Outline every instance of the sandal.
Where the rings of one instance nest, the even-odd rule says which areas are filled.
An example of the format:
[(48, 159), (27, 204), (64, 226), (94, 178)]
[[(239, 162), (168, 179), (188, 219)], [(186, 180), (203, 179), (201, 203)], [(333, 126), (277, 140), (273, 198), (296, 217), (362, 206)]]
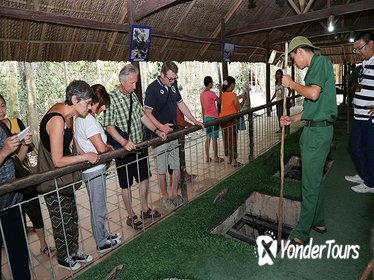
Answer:
[(224, 159), (220, 157), (219, 157), (214, 160), (216, 163), (220, 163), (224, 161)]
[(140, 230), (143, 229), (143, 224), (139, 219), (138, 221), (138, 217), (136, 215), (132, 217), (128, 217), (126, 221), (126, 224), (136, 230)]
[(231, 165), (234, 167), (241, 167), (242, 165), (242, 163), (241, 163), (237, 161), (238, 162), (235, 162)]
[(44, 254), (48, 256), (49, 257), (53, 257), (55, 255), (56, 249), (52, 248), (47, 246), (48, 247), (43, 248), (45, 249), (40, 249), (41, 254)]

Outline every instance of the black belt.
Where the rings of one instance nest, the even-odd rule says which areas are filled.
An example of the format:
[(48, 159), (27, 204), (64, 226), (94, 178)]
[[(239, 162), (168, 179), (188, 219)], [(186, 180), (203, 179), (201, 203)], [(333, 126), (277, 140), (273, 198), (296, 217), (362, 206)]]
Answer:
[(304, 126), (311, 127), (325, 127), (333, 125), (333, 122), (327, 121), (315, 121), (305, 120), (304, 122)]

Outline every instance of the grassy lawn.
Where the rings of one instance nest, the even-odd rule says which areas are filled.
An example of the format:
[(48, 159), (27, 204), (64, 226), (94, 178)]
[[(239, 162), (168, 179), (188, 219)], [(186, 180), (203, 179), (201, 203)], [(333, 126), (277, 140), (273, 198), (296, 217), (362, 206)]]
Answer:
[[(279, 169), (279, 145), (241, 169), (236, 173), (218, 184), (212, 189), (190, 203), (176, 211), (174, 215), (159, 223), (131, 242), (123, 246), (109, 258), (101, 262), (77, 278), (80, 279), (103, 279), (115, 266), (123, 264), (124, 268), (116, 279), (161, 279), (168, 278), (191, 279), (317, 279), (321, 269), (323, 276), (318, 279), (356, 279), (357, 271), (362, 271), (361, 267), (365, 265), (370, 255), (370, 250), (366, 250), (362, 253), (363, 257), (354, 264), (354, 268), (348, 267), (352, 260), (299, 260), (277, 259), (274, 265), (259, 266), (256, 249), (246, 244), (217, 235), (213, 235), (209, 232), (240, 206), (255, 191), (277, 196), (279, 195), (279, 179), (271, 176)], [(298, 143), (300, 131), (286, 138), (285, 163), (291, 156), (299, 153)], [(285, 181), (285, 197), (296, 200), (300, 200), (300, 183), (289, 181)], [(228, 192), (224, 199), (216, 204), (212, 204), (215, 197), (223, 188), (228, 188)], [(347, 278), (339, 273), (342, 269), (347, 269)], [(369, 214), (366, 223), (373, 218), (373, 214)], [(323, 237), (316, 238), (317, 242), (321, 242)], [(361, 244), (369, 244), (365, 238)]]

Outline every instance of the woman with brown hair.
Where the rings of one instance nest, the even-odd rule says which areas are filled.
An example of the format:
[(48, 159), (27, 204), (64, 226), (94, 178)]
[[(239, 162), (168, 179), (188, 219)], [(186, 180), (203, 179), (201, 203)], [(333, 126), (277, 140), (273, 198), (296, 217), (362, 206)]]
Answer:
[[(106, 164), (100, 164), (83, 171), (83, 178), (86, 184), (89, 197), (91, 214), (91, 225), (93, 233), (97, 246), (97, 250), (101, 253), (109, 251), (121, 244), (121, 238), (120, 234), (114, 233), (110, 233), (105, 226), (105, 220), (107, 213), (106, 175)], [(113, 150), (111, 146), (107, 144), (107, 136), (101, 124), (97, 121), (96, 116), (105, 111), (110, 104), (110, 97), (105, 88), (100, 84), (96, 84), (92, 86), (94, 94), (92, 100), (91, 111), (86, 117), (77, 117), (75, 121), (75, 131), (74, 136), (83, 152), (92, 152), (97, 154), (101, 154)]]
[[(235, 167), (241, 166), (241, 163), (237, 161), (237, 130), (236, 126), (238, 121), (235, 119), (221, 123), (222, 132), (223, 136), (224, 148), (225, 155), (228, 159), (227, 163)], [(235, 85), (235, 79), (229, 75), (223, 82), (222, 88), (221, 101), (221, 111), (219, 116), (223, 117), (240, 112), (240, 105), (239, 100), (235, 92), (233, 92)]]

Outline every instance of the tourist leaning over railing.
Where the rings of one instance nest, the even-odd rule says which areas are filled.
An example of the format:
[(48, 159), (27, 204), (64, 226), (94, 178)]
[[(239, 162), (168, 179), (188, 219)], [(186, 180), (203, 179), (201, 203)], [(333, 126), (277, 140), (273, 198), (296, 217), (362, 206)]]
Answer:
[[(145, 115), (142, 107), (134, 91), (138, 80), (139, 70), (130, 63), (122, 68), (119, 74), (119, 80), (120, 84), (110, 93), (111, 99), (111, 104), (105, 112), (104, 124), (109, 134), (118, 144), (121, 148), (123, 147), (128, 151), (136, 149), (135, 143), (140, 143), (143, 139), (143, 124), (164, 140), (166, 139), (166, 134), (155, 127), (152, 123)], [(136, 230), (141, 230), (143, 227), (142, 219), (151, 219), (160, 217), (161, 215), (158, 211), (150, 208), (148, 202), (149, 179), (150, 175), (148, 151), (147, 148), (141, 148), (120, 158), (116, 158), (117, 174), (120, 187), (122, 190), (122, 196), (128, 216), (126, 222), (126, 224)], [(134, 178), (139, 184), (141, 208), (139, 218), (135, 213), (132, 206), (132, 201), (131, 188)]]
[[(91, 217), (91, 225), (93, 233), (97, 246), (97, 250), (101, 253), (107, 252), (121, 244), (121, 235), (117, 233), (109, 233), (105, 226), (105, 220), (107, 213), (106, 175), (106, 164), (101, 164), (83, 171), (82, 175), (86, 185), (90, 203)], [(110, 97), (104, 86), (95, 83), (92, 87), (94, 93), (92, 100), (91, 110), (88, 116), (75, 118), (75, 129), (74, 136), (79, 146), (84, 153), (91, 152), (101, 154), (113, 150), (113, 146), (107, 145), (107, 137), (101, 124), (97, 121), (96, 116), (105, 110), (110, 104)]]
[[(28, 265), (28, 254), (27, 243), (24, 232), (23, 222), (21, 216), (20, 208), (16, 206), (6, 210), (3, 209), (16, 204), (22, 200), (22, 194), (18, 192), (13, 192), (0, 196), (0, 247), (2, 247), (3, 242), (9, 261), (12, 278), (21, 280), (30, 279), (30, 273)], [(0, 185), (15, 180), (15, 168), (12, 160), (10, 156), (19, 148), (18, 155), (19, 159), (23, 160), (32, 142), (32, 137), (31, 133), (28, 133), (22, 142), (15, 136), (8, 137), (3, 127), (0, 127)], [(2, 275), (1, 270), (2, 264), (0, 255), (0, 274)]]
[[(99, 156), (95, 153), (90, 152), (79, 155), (74, 155), (70, 149), (70, 145), (73, 139), (73, 118), (76, 116), (86, 116), (91, 108), (93, 93), (92, 88), (84, 81), (75, 80), (70, 83), (66, 90), (66, 96), (65, 103), (58, 103), (52, 106), (42, 119), (40, 125), (40, 141), (38, 159), (38, 172), (42, 173), (48, 171), (42, 169), (46, 162), (51, 161), (53, 165), (50, 169), (68, 166), (76, 163), (87, 162), (94, 164), (99, 161)], [(53, 234), (55, 240), (57, 261), (61, 268), (76, 270), (80, 268), (79, 262), (87, 262), (92, 261), (92, 257), (83, 253), (78, 251), (78, 218), (74, 192), (74, 185), (65, 188), (62, 186), (54, 186), (54, 179), (51, 184), (42, 183), (38, 187), (38, 191), (42, 193), (49, 193), (44, 196), (52, 224)]]

